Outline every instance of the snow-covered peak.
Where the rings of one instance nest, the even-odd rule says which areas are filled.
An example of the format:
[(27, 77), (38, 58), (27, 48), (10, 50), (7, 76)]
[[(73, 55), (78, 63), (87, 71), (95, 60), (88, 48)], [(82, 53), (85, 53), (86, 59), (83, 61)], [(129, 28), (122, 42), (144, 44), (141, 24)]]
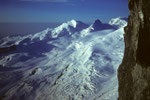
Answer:
[(75, 20), (70, 20), (72, 21), (68, 21), (68, 25), (73, 26), (75, 29), (77, 25), (77, 21)]
[(65, 23), (63, 23), (59, 26), (55, 28), (55, 30), (60, 31), (64, 28), (66, 28), (66, 30), (69, 26), (73, 26), (71, 27), (76, 28), (77, 24), (77, 21), (76, 20), (73, 20), (69, 21)]
[(71, 21), (66, 22), (68, 23), (63, 23), (59, 26), (53, 29), (51, 35), (52, 38), (57, 38), (60, 33), (64, 30), (67, 30), (69, 33), (69, 26), (73, 26), (71, 27), (75, 28), (77, 23), (75, 20), (71, 20)]
[(115, 18), (112, 18), (109, 22), (109, 24), (115, 26), (117, 28), (125, 27), (127, 24), (128, 19), (124, 17), (119, 17)]
[(64, 23), (57, 27), (52, 30), (51, 35), (52, 38), (57, 38), (58, 36), (62, 36), (70, 34), (68, 35), (70, 35), (75, 32), (78, 32), (88, 27), (89, 26), (80, 21), (72, 20), (70, 21), (69, 21), (65, 23)]

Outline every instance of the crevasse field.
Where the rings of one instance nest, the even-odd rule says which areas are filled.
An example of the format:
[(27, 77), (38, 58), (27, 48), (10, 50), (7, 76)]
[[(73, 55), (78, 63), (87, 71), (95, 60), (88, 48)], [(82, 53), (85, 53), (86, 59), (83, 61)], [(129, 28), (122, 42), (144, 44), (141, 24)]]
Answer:
[[(41, 32), (34, 34), (23, 36), (16, 36), (12, 37), (8, 36), (0, 40), (0, 46), (1, 50), (0, 57), (0, 99), (7, 100), (117, 100), (118, 83), (117, 78), (117, 69), (122, 60), (124, 51), (124, 40), (123, 36), (124, 32), (124, 26), (126, 26), (127, 22), (124, 18), (119, 17), (113, 19), (107, 24), (102, 23), (98, 20), (95, 21), (95, 23), (89, 26), (79, 21), (72, 20), (62, 24), (55, 28), (48, 28)], [(15, 45), (16, 49), (14, 50), (8, 50), (5, 52), (4, 48), (8, 48)]]

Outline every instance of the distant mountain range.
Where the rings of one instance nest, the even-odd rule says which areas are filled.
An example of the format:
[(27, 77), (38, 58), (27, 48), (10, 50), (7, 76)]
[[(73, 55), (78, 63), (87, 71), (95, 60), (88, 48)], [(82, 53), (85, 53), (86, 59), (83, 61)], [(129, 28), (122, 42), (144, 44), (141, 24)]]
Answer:
[[(16, 42), (15, 44), (17, 45), (19, 42), (27, 38), (30, 38), (32, 40), (43, 40), (44, 38), (49, 39), (53, 39), (63, 36), (68, 36), (77, 32), (83, 31), (84, 30), (88, 30), (88, 32), (101, 31), (99, 30), (113, 29), (115, 30), (119, 28), (123, 27), (127, 25), (127, 18), (117, 17), (119, 18), (112, 18), (109, 22), (108, 24), (104, 23), (103, 23), (99, 20), (97, 20), (91, 25), (90, 26), (80, 21), (73, 20), (66, 22), (68, 23), (63, 23), (57, 27), (55, 28), (48, 28), (45, 30), (41, 32), (31, 35), (27, 35), (22, 37), (20, 36), (12, 37), (12, 38), (8, 36), (9, 37), (4, 38), (1, 40), (0, 41), (1, 44), (0, 47), (12, 45), (13, 44), (14, 45), (13, 43)], [(12, 42), (12, 44), (11, 43), (8, 42)]]

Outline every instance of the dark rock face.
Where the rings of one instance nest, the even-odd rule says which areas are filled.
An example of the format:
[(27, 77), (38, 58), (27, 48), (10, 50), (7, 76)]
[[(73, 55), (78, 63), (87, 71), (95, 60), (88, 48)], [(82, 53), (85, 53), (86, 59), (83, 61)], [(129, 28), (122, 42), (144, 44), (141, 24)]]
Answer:
[(119, 90), (119, 100), (150, 100), (150, 0), (129, 0), (129, 5), (130, 15), (128, 21), (128, 25), (125, 29), (125, 52), (123, 61), (118, 70)]

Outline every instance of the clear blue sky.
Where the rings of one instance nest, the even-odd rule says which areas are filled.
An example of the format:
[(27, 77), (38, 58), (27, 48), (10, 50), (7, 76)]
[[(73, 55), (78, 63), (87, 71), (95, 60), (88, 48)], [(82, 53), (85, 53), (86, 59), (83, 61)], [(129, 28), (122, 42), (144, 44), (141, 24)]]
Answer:
[(59, 22), (65, 22), (72, 19), (79, 20), (83, 21), (84, 22), (92, 23), (95, 19), (99, 19), (103, 22), (108, 22), (112, 17), (116, 17), (120, 16), (127, 17), (128, 15), (128, 0), (0, 0), (0, 22), (45, 22)]

